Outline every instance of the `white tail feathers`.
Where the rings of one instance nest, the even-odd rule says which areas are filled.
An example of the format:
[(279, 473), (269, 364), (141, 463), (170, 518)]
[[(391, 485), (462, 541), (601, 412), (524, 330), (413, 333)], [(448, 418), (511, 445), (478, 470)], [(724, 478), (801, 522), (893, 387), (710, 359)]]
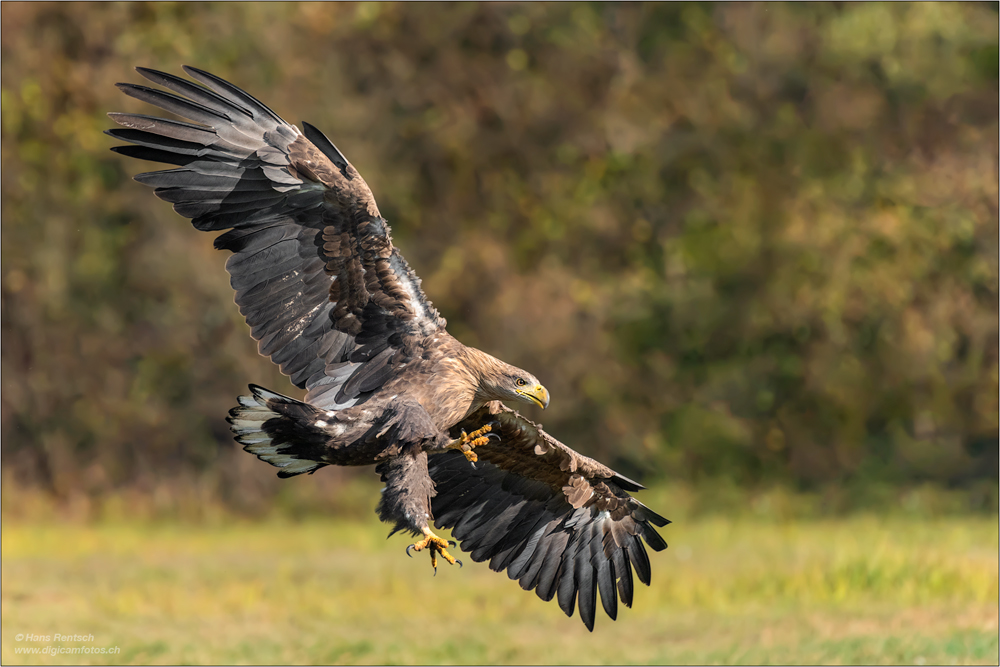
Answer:
[[(288, 442), (275, 443), (272, 436), (264, 426), (265, 422), (274, 419), (282, 420), (289, 418), (269, 408), (267, 401), (286, 403), (300, 403), (294, 399), (272, 392), (255, 385), (250, 385), (252, 396), (238, 396), (239, 406), (230, 410), (229, 423), (237, 441), (243, 445), (246, 451), (280, 469), (278, 475), (283, 478), (314, 471), (325, 464), (311, 460), (297, 458), (295, 443)], [(275, 429), (268, 429), (273, 433)]]

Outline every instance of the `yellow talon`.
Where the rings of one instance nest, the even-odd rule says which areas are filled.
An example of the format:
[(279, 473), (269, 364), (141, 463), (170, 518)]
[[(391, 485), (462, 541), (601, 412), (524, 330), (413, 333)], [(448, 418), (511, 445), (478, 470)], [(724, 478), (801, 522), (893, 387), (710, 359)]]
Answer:
[(437, 536), (428, 528), (424, 528), (423, 531), (425, 538), (407, 547), (406, 554), (412, 557), (410, 553), (411, 550), (418, 552), (426, 548), (430, 549), (431, 563), (436, 575), (437, 567), (437, 557), (438, 553), (450, 564), (458, 564), (460, 568), (463, 566), (462, 562), (449, 554), (446, 548), (450, 546), (457, 546), (457, 543), (443, 539)]
[(490, 437), (499, 438), (496, 434), (492, 434), (493, 427), (492, 424), (487, 424), (470, 434), (468, 434), (463, 431), (461, 437), (450, 445), (449, 448), (459, 450), (470, 462), (474, 463), (478, 461), (478, 456), (472, 451), (476, 447), (484, 445), (489, 442)]

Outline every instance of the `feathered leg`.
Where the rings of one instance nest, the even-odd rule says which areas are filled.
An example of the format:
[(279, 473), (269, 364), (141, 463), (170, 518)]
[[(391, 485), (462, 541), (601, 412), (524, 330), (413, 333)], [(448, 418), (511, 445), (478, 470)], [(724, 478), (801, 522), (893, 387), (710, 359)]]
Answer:
[(431, 556), (431, 563), (436, 573), (438, 553), (450, 564), (457, 564), (461, 567), (462, 563), (448, 553), (447, 547), (456, 545), (436, 535), (430, 530), (431, 512), (431, 498), (435, 495), (434, 484), (428, 472), (427, 454), (422, 451), (408, 451), (387, 460), (377, 465), (376, 470), (386, 485), (382, 492), (382, 497), (376, 509), (382, 521), (395, 523), (394, 532), (405, 529), (416, 535), (422, 534), (425, 538), (407, 547), (406, 553), (428, 549)]

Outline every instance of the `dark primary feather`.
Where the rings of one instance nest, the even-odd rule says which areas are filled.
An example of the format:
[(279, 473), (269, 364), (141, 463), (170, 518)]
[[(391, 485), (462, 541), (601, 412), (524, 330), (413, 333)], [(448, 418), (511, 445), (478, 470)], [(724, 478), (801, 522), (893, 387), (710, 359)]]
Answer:
[(309, 123), (303, 121), (303, 130), (306, 137), (330, 159), (342, 172), (346, 174), (348, 163), (346, 159), (336, 146), (321, 132)]
[[(393, 376), (389, 353), (358, 360), (355, 337), (364, 332), (366, 346), (380, 345), (398, 351), (397, 363), (407, 358), (406, 336), (422, 336), (444, 328), (445, 324), (419, 287), (419, 281), (393, 246), (368, 186), (339, 150), (320, 131), (306, 124), (305, 136), (249, 94), (215, 76), (193, 67), (184, 68), (198, 83), (146, 68), (137, 68), (144, 77), (174, 92), (132, 84), (118, 84), (122, 92), (196, 123), (132, 114), (108, 114), (125, 129), (110, 129), (107, 134), (135, 145), (115, 147), (123, 155), (175, 165), (177, 169), (141, 174), (135, 180), (155, 188), (155, 194), (204, 231), (228, 230), (216, 240), (216, 247), (234, 252), (227, 265), (238, 304), (262, 353), (272, 358), (297, 386), (309, 389), (309, 402), (336, 409), (351, 406)], [(348, 362), (359, 377), (327, 372)]]

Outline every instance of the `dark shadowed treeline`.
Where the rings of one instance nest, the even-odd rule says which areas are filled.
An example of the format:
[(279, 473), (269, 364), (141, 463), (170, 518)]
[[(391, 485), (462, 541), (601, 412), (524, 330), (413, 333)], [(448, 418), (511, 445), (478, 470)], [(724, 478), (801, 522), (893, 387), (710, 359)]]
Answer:
[[(130, 176), (153, 167), (112, 154), (106, 111), (158, 112), (117, 92), (117, 81), (144, 82), (131, 68), (140, 65), (179, 73), (182, 63), (207, 69), (247, 89), (292, 123), (308, 120), (327, 133), (367, 179), (405, 255), (458, 338), (534, 372), (553, 394), (544, 425), (568, 444), (647, 480), (733, 479), (737, 484), (905, 484), (927, 481), (968, 488), (996, 483), (998, 442), (998, 49), (996, 4), (335, 4), (4, 4), (2, 38), (2, 442), (5, 479), (42, 487), (61, 497), (170, 487), (242, 505), (265, 502), (279, 486), (271, 468), (236, 449), (223, 418), (249, 381), (299, 396), (257, 351), (233, 302), (222, 252)], [(326, 470), (307, 483), (323, 485), (345, 473)]]

